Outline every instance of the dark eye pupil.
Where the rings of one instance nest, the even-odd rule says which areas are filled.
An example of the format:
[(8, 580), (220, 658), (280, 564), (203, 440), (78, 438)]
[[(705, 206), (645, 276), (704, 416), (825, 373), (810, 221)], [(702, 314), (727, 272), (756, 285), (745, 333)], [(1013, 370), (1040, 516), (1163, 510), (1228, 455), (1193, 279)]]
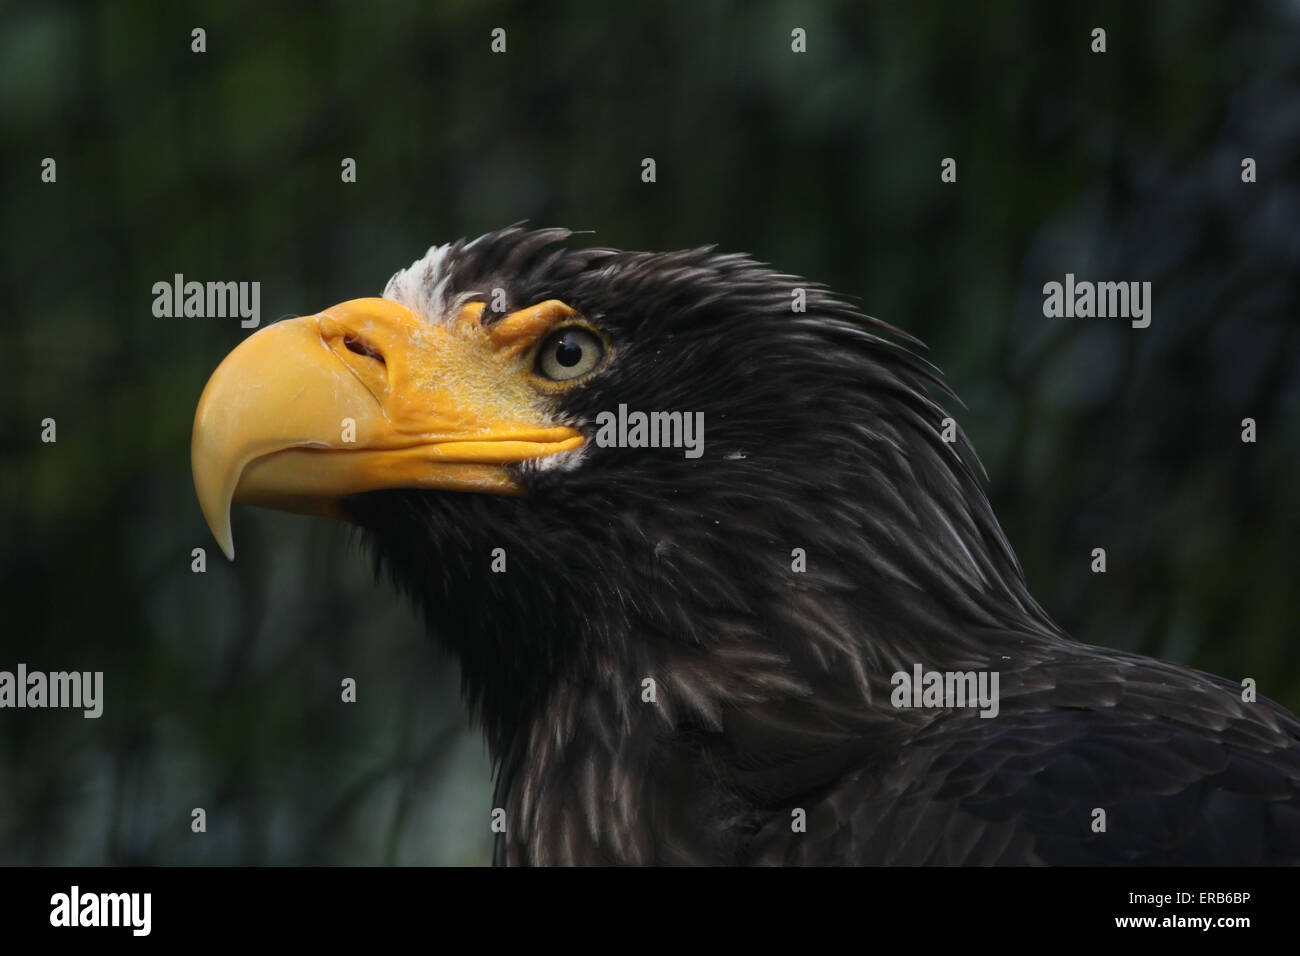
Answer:
[(556, 344), (555, 359), (561, 366), (570, 367), (575, 365), (581, 360), (583, 352), (582, 346), (568, 338), (563, 338)]

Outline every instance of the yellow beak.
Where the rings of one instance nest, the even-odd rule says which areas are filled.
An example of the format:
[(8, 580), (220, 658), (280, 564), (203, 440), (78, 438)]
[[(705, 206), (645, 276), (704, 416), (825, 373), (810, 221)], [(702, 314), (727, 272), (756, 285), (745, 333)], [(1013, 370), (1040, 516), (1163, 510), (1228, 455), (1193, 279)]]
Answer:
[(229, 506), (235, 501), (305, 513), (343, 517), (337, 502), (348, 495), (393, 487), (519, 494), (524, 491), (503, 466), (578, 448), (584, 439), (576, 429), (546, 424), (542, 399), (528, 381), (528, 347), (567, 307), (552, 301), (513, 315), (493, 334), (480, 325), (483, 303), (471, 303), (450, 324), (432, 324), (394, 301), (370, 298), (348, 301), (314, 316), (280, 322), (262, 329), (239, 345), (215, 370), (199, 399), (192, 440), (192, 465), (196, 490), (206, 521), (227, 557), (234, 559)]

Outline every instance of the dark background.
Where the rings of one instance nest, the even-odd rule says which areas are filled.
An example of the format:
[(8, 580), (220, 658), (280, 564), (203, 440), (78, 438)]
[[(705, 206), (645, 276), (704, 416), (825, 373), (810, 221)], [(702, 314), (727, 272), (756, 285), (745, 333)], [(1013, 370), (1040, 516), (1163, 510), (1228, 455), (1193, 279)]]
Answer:
[[(593, 230), (598, 244), (658, 250), (715, 243), (825, 282), (924, 341), (967, 408), (953, 407), (982, 455), (994, 504), (1040, 601), (1079, 640), (1143, 651), (1236, 678), (1255, 677), (1263, 694), (1300, 708), (1300, 594), (1293, 556), (1300, 533), (1300, 379), (1296, 371), (1300, 261), (1300, 4), (1274, 3), (841, 3), (530, 4), (47, 4), (0, 6), (0, 269), (3, 628), (0, 668), (105, 670), (105, 715), (96, 722), (69, 711), (0, 711), (0, 863), (483, 863), (489, 856), (490, 764), (460, 705), (454, 664), (436, 655), (411, 610), (371, 574), (370, 559), (347, 526), (238, 507), (234, 515), (239, 561), (227, 564), (204, 526), (189, 479), (189, 439), (195, 403), (211, 370), (246, 333), (235, 319), (154, 318), (152, 284), (172, 278), (262, 282), (262, 324), (372, 293), (431, 245), (518, 221)], [(1065, 276), (1154, 282), (1153, 324), (1043, 318), (1041, 286)], [(1089, 573), (1091, 548), (1107, 548), (1109, 573)], [(358, 703), (339, 702), (341, 678), (358, 680)], [(1242, 417), (1258, 420), (1258, 444), (1240, 442)], [(958, 183), (940, 183), (939, 162), (957, 158)], [(1092, 27), (1107, 29), (1108, 53), (1090, 53)], [(357, 159), (358, 182), (340, 183), (342, 157)], [(808, 53), (791, 53), (791, 28), (807, 29)], [(489, 32), (506, 28), (508, 53), (492, 55)], [(58, 183), (40, 183), (40, 161), (57, 159)], [(208, 833), (190, 833), (190, 810), (207, 810)], [(1256, 158), (1259, 182), (1241, 183), (1242, 157)], [(58, 443), (40, 442), (42, 418), (57, 419)], [(207, 53), (190, 52), (193, 27), (207, 29)], [(206, 574), (189, 570), (196, 546), (209, 550)], [(645, 156), (658, 161), (658, 183), (640, 181)]]

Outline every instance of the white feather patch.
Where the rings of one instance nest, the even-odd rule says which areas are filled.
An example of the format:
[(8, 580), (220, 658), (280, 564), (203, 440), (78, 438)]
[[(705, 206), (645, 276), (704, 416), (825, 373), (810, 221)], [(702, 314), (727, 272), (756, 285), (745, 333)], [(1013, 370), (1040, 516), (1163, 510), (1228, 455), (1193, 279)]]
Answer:
[(460, 294), (452, 300), (448, 298), (448, 285), (451, 279), (451, 244), (432, 247), (409, 267), (394, 274), (385, 287), (383, 297), (402, 304), (431, 323), (443, 323), (451, 321), (464, 303), (476, 293), (469, 292)]

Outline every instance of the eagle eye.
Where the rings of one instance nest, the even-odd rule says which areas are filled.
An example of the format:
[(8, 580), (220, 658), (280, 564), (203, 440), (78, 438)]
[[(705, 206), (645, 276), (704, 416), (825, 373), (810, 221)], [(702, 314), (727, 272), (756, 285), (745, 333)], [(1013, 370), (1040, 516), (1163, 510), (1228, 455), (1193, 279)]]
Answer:
[(541, 377), (556, 382), (565, 382), (590, 374), (603, 363), (606, 353), (605, 343), (600, 336), (591, 329), (578, 325), (569, 325), (554, 331), (547, 336), (537, 353), (536, 370)]

